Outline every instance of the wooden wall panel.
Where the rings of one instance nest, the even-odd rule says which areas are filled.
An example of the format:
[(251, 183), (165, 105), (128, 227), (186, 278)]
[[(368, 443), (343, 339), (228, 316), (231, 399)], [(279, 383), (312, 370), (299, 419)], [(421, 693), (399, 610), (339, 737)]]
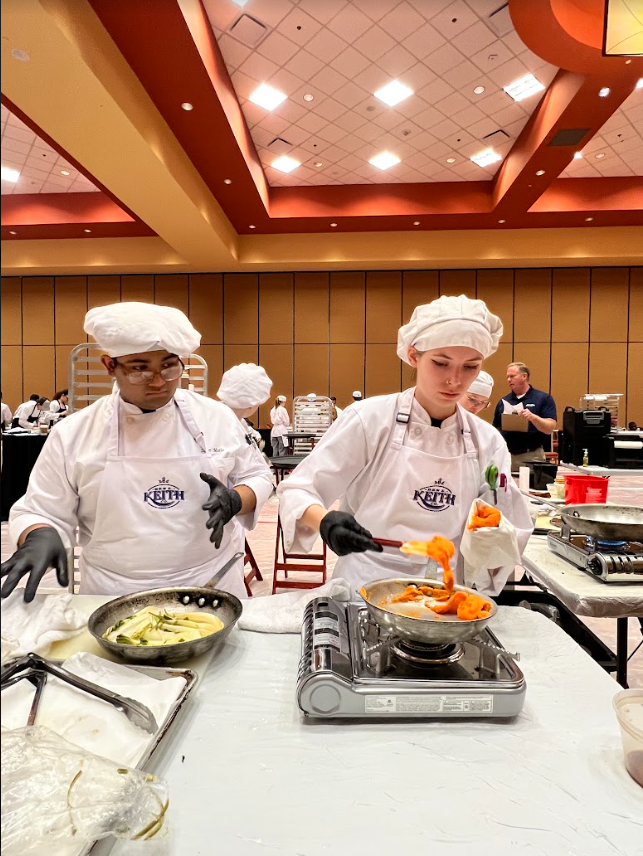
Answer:
[(549, 342), (551, 338), (551, 269), (521, 269), (515, 271), (514, 342)]
[(154, 300), (155, 304), (170, 306), (178, 309), (188, 315), (189, 309), (188, 286), (188, 274), (166, 274), (155, 276), (154, 283)]
[(296, 273), (294, 283), (294, 340), (298, 343), (327, 343), (329, 339), (329, 283), (330, 279), (328, 273)]
[(401, 308), (401, 273), (396, 271), (374, 272), (368, 271), (366, 275), (366, 343), (396, 343), (402, 315)]
[[(71, 345), (57, 345), (55, 348), (55, 392), (70, 387), (70, 383), (68, 363), (70, 353), (75, 346)], [(108, 382), (109, 378), (106, 370), (103, 369), (105, 377), (103, 382)], [(96, 371), (100, 370), (100, 366), (98, 366)], [(98, 380), (97, 376), (94, 380)]]
[(294, 348), (294, 396), (306, 395), (313, 392), (319, 395), (326, 396), (330, 394), (329, 385), (329, 344), (296, 344)]
[(3, 345), (0, 349), (1, 375), (1, 388), (3, 395), (3, 400), (10, 408), (13, 414), (19, 404), (25, 400), (23, 389), (22, 347), (18, 345)]
[(643, 342), (643, 268), (630, 268), (630, 290), (629, 313), (629, 342)]
[(1, 297), (0, 320), (1, 318), (0, 339), (3, 345), (22, 345), (22, 293), (20, 277), (2, 277), (0, 293)]
[(55, 337), (54, 318), (54, 277), (29, 277), (22, 280), (23, 345), (53, 345)]
[(330, 342), (335, 343), (363, 343), (365, 334), (365, 272), (333, 272), (330, 276)]
[(643, 427), (643, 343), (635, 342), (628, 345), (628, 381), (626, 418), (625, 425), (630, 421), (636, 422), (638, 426)]
[(589, 342), (590, 288), (590, 269), (586, 268), (553, 269), (552, 276), (552, 342)]
[(545, 342), (541, 343), (521, 343), (514, 346), (514, 360), (524, 362), (529, 368), (531, 372), (530, 383), (536, 388), (549, 392), (550, 386), (551, 358), (551, 346), (550, 342)]
[(344, 408), (352, 402), (352, 391), (358, 390), (364, 393), (365, 381), (365, 346), (363, 342), (351, 344), (330, 344), (330, 385), (329, 393), (337, 398), (337, 403), (340, 408)]
[(54, 346), (50, 345), (32, 346), (23, 347), (23, 392), (25, 401), (29, 398), (31, 394), (37, 393), (41, 396), (51, 398), (55, 392), (55, 373), (54, 369), (55, 361)]
[(259, 358), (260, 362), (273, 382), (271, 395), (267, 402), (259, 408), (260, 425), (268, 425), (270, 411), (278, 395), (285, 395), (289, 401), (285, 404), (290, 412), (292, 407), (293, 389), (293, 344), (261, 344), (259, 350)]
[(627, 347), (626, 343), (590, 343), (589, 375), (589, 392), (596, 393), (626, 393), (626, 379)]
[(477, 297), (485, 302), (492, 313), (500, 317), (503, 324), (503, 343), (513, 342), (514, 290), (514, 271), (503, 269), (477, 270)]
[[(245, 344), (230, 344), (226, 343), (223, 347), (223, 371), (227, 371), (230, 368), (243, 362), (258, 363), (258, 344), (256, 342)], [(211, 375), (213, 379), (212, 382), (212, 389), (214, 393), (219, 386), (220, 378), (215, 381), (215, 375)]]
[(154, 303), (154, 275), (127, 275), (123, 274), (121, 278), (121, 284), (122, 300), (126, 302), (139, 302)]
[(259, 343), (272, 344), (292, 343), (294, 330), (294, 275), (290, 273), (269, 273), (259, 275)]
[(565, 407), (569, 405), (578, 408), (580, 397), (588, 392), (588, 347), (586, 343), (560, 343), (552, 342), (551, 371), (552, 380), (551, 393), (556, 403), (559, 424), (562, 428), (562, 414)]
[(223, 278), (221, 274), (194, 274), (189, 276), (189, 317), (194, 326), (201, 334), (203, 344), (223, 344)]
[(219, 344), (203, 344), (197, 353), (204, 358), (208, 366), (208, 397), (215, 397), (216, 392), (219, 388), (221, 377), (223, 373), (223, 345)]
[(445, 295), (458, 296), (463, 294), (471, 298), (476, 298), (476, 270), (444, 270), (440, 272), (439, 284), (440, 282), (440, 296)]
[(479, 415), (486, 421), (491, 422), (496, 404), (503, 396), (509, 393), (509, 389), (506, 380), (506, 371), (507, 365), (513, 360), (512, 351), (512, 344), (508, 342), (501, 342), (497, 351), (484, 361), (483, 367), (494, 379), (494, 385), (491, 397), (492, 406), (484, 411)]
[(593, 268), (591, 275), (591, 299), (590, 342), (627, 342), (628, 314), (628, 268)]
[(121, 301), (121, 279), (119, 275), (103, 275), (99, 276), (87, 276), (87, 306), (88, 310), (95, 307), (107, 305)]
[(365, 387), (364, 393), (365, 397), (371, 397), (377, 395), (387, 394), (399, 391), (401, 386), (401, 362), (396, 353), (395, 348), (388, 344), (373, 344), (366, 344)]
[(232, 344), (254, 343), (258, 342), (258, 274), (233, 274), (224, 276), (224, 342)]
[(65, 344), (76, 345), (87, 341), (87, 335), (84, 331), (83, 327), (85, 316), (87, 312), (87, 278), (83, 276), (55, 277), (55, 344), (60, 345)]
[(408, 323), (415, 307), (431, 302), (439, 296), (439, 271), (404, 271), (402, 283), (402, 316), (401, 323)]

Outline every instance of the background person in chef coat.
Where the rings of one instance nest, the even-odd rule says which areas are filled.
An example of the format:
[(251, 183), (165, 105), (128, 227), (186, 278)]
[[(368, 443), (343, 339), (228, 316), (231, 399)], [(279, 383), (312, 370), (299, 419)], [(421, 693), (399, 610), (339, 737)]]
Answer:
[(58, 419), (66, 417), (69, 413), (68, 408), (68, 389), (64, 389), (55, 393), (54, 399), (51, 402), (49, 408), (50, 413)]
[(286, 446), (287, 442), (288, 429), (291, 423), (289, 414), (285, 406), (287, 399), (285, 395), (279, 395), (276, 400), (274, 407), (271, 409), (269, 418), (272, 426), (271, 431), (271, 441), (273, 457), (279, 457), (287, 454), (287, 450)]
[(217, 396), (226, 405), (231, 408), (240, 421), (249, 440), (261, 451), (263, 447), (263, 441), (261, 435), (248, 420), (249, 416), (268, 400), (272, 386), (272, 382), (264, 368), (253, 363), (242, 363), (231, 368), (223, 374)]
[(478, 376), (461, 398), (459, 403), (463, 408), (469, 412), (477, 415), (490, 406), (490, 397), (492, 393), (494, 382), (493, 378), (485, 371), (481, 370)]
[(2, 394), (0, 391), (1, 411), (0, 418), (2, 431), (3, 431), (10, 427), (13, 417), (12, 413), (9, 407), (2, 399)]
[(29, 430), (33, 424), (37, 423), (43, 407), (39, 403), (40, 399), (39, 395), (34, 393), (30, 397), (28, 401), (22, 403), (17, 407), (13, 417), (13, 427), (20, 427)]
[[(503, 326), (482, 301), (462, 297), (445, 296), (414, 310), (410, 323), (399, 329), (397, 354), (417, 371), (417, 386), (401, 393), (373, 397), (349, 406), (308, 456), (279, 487), (280, 513), (287, 551), (304, 552), (312, 549), (318, 532), (329, 547), (339, 556), (333, 575), (346, 579), (356, 588), (368, 580), (416, 574), (410, 562), (398, 552), (384, 551), (372, 541), (372, 535), (396, 540), (427, 539), (438, 533), (454, 541), (457, 552), (457, 582), (464, 582), (464, 563), (458, 548), (472, 503), (478, 497), (494, 502), (485, 480), (485, 470), (493, 463), (507, 478), (507, 490), (497, 492), (498, 508), (514, 526), (521, 552), (533, 528), (526, 502), (510, 478), (510, 459), (506, 444), (493, 427), (459, 407), (458, 400), (479, 374), (481, 362), (497, 349)], [(481, 570), (474, 580), (477, 587), (490, 595), (500, 592), (513, 566)], [(340, 512), (326, 510), (341, 496)]]
[[(179, 355), (188, 355), (198, 348), (201, 337), (183, 313), (174, 308), (140, 303), (121, 303), (89, 310), (84, 327), (105, 352), (101, 360), (119, 388), (63, 421), (52, 434), (34, 466), (26, 495), (12, 507), (8, 533), (19, 549), (2, 566), (2, 596), (8, 596), (23, 575), (29, 573), (24, 599), (32, 600), (41, 577), (50, 566), (56, 569), (60, 585), (67, 585), (67, 556), (75, 542), (75, 529), (79, 527), (81, 593), (120, 595), (157, 587), (205, 584), (236, 550), (235, 529), (226, 525), (236, 516), (248, 528), (253, 528), (262, 505), (273, 489), (269, 469), (249, 443), (238, 419), (226, 405), (178, 387), (184, 367)], [(244, 593), (242, 560), (223, 578), (220, 587), (240, 596)]]
[[(556, 428), (557, 422), (556, 403), (551, 395), (530, 385), (530, 369), (522, 362), (513, 362), (507, 366), (507, 381), (511, 391), (497, 403), (494, 415), (493, 424), (502, 434), (507, 443), (512, 458), (512, 469), (515, 473), (525, 461), (546, 461), (544, 444), (549, 448), (549, 437)], [(511, 412), (515, 409), (529, 423), (527, 432), (511, 431), (502, 431), (501, 426), (503, 412)]]

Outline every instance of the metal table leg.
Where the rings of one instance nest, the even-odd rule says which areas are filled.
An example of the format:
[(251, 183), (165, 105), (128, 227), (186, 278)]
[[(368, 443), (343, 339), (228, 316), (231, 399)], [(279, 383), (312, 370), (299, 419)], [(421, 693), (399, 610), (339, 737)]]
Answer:
[(616, 675), (618, 683), (624, 688), (628, 688), (627, 676), (628, 658), (628, 617), (619, 617), (617, 620), (617, 642), (616, 646), (617, 668), (617, 673)]

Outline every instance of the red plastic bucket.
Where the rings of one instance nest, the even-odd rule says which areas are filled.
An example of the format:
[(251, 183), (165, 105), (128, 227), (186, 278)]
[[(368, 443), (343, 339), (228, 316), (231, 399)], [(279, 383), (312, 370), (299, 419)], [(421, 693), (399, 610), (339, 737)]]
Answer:
[(607, 499), (608, 485), (608, 479), (602, 477), (587, 475), (565, 475), (565, 504), (581, 504), (606, 503)]

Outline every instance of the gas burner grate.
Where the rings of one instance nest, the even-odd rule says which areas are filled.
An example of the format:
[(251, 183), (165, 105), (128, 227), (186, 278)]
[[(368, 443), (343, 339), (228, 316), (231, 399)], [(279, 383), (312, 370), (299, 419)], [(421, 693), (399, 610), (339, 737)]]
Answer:
[(434, 666), (443, 665), (457, 662), (464, 655), (464, 647), (460, 644), (453, 644), (441, 646), (430, 646), (397, 639), (392, 645), (392, 652), (401, 659), (416, 666), (430, 668)]

